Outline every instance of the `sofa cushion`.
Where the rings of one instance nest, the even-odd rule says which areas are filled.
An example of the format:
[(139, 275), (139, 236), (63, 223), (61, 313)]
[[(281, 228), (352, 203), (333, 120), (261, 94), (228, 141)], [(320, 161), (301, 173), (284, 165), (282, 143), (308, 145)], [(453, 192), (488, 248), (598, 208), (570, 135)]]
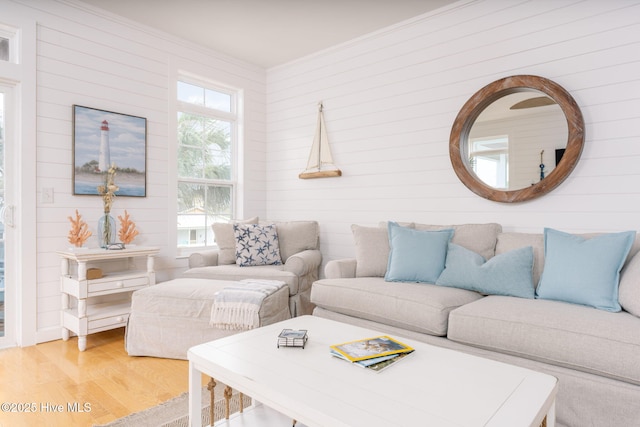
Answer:
[(388, 229), (390, 250), (385, 280), (389, 281), (434, 283), (444, 268), (448, 244), (453, 234), (453, 229), (433, 231), (421, 231), (401, 226), (393, 222), (389, 222)]
[(211, 225), (214, 233), (214, 239), (219, 249), (218, 260), (218, 265), (235, 264), (236, 260), (236, 241), (233, 228), (233, 224), (257, 224), (259, 220), (258, 216), (244, 220), (233, 220), (228, 223), (215, 223)]
[(455, 287), (479, 292), (486, 295), (501, 295), (525, 298), (534, 298), (534, 288), (532, 279), (533, 251), (531, 247), (520, 248), (495, 256), (488, 261), (478, 254), (463, 247), (455, 244), (449, 244), (446, 259), (446, 267), (436, 282), (437, 285)]
[(623, 309), (636, 316), (640, 317), (640, 253), (638, 253), (628, 262), (621, 273), (619, 289), (619, 302)]
[(495, 253), (497, 237), (502, 230), (502, 225), (495, 223), (477, 224), (442, 225), (416, 224), (414, 226), (416, 230), (433, 230), (454, 229), (454, 234), (451, 242), (458, 245), (462, 246), (479, 254), (486, 259), (493, 257)]
[(640, 352), (640, 319), (626, 312), (613, 313), (579, 305), (547, 300), (533, 300), (500, 296), (489, 296), (452, 311), (449, 320), (448, 338), (461, 343), (591, 373), (640, 385), (640, 365), (637, 361), (637, 356)]
[(446, 335), (449, 314), (453, 309), (483, 297), (476, 292), (421, 283), (387, 282), (382, 278), (367, 277), (362, 278), (324, 279), (314, 282), (311, 292), (311, 300), (315, 305), (331, 311), (431, 335), (442, 336)]
[(265, 265), (277, 265), (282, 264), (280, 253), (279, 241), (276, 226), (274, 225), (244, 224), (234, 224), (233, 226), (236, 243), (236, 264), (242, 267)]
[[(132, 293), (132, 311), (139, 313), (155, 314), (166, 317), (203, 319), (208, 323), (211, 319), (211, 309), (217, 293), (226, 287), (239, 286), (238, 282), (233, 281), (179, 278), (141, 289)], [(261, 305), (260, 311), (261, 325), (264, 318), (269, 319), (277, 314), (279, 321), (290, 317), (282, 314), (288, 310), (288, 292), (281, 288), (264, 299)]]
[[(535, 286), (537, 287), (544, 267), (544, 237), (543, 233), (531, 233), (505, 232), (498, 234), (496, 249), (496, 255), (502, 253), (515, 249), (527, 246), (533, 247), (534, 255), (533, 280)], [(640, 251), (640, 235), (636, 235), (636, 238), (630, 250), (627, 259), (627, 263), (637, 253)], [(582, 237), (589, 238), (603, 234), (601, 233), (587, 233), (578, 235)], [(624, 276), (624, 270), (621, 273), (621, 283)]]
[[(356, 277), (384, 277), (387, 269), (389, 255), (388, 222), (381, 222), (379, 227), (368, 227), (355, 224), (351, 226), (354, 238), (356, 258), (357, 262), (356, 269)], [(480, 254), (487, 259), (491, 258), (494, 254), (497, 236), (502, 230), (501, 225), (493, 223), (483, 224), (440, 225), (417, 224), (410, 222), (397, 222), (401, 226), (423, 230), (433, 231), (447, 229), (455, 229), (451, 242), (455, 243)]]
[(618, 292), (619, 276), (635, 237), (635, 231), (605, 234), (590, 238), (586, 238), (546, 228), (544, 233), (545, 237), (545, 265), (537, 292), (539, 298), (563, 301), (586, 305), (613, 312), (620, 311), (621, 307), (618, 302)]
[(319, 226), (317, 221), (290, 221), (286, 222), (275, 222), (279, 239), (281, 261), (286, 263), (286, 260), (291, 256), (306, 250), (313, 250), (319, 248)]
[(520, 248), (530, 246), (533, 250), (533, 283), (536, 288), (538, 284), (544, 267), (544, 237), (542, 233), (530, 233), (506, 232), (498, 234), (495, 254), (498, 255)]
[(181, 277), (188, 278), (208, 279), (237, 281), (245, 279), (258, 279), (277, 280), (284, 281), (289, 287), (291, 296), (297, 294), (299, 289), (298, 277), (293, 272), (285, 271), (284, 265), (270, 265), (246, 267), (241, 267), (235, 264), (227, 265), (214, 266), (191, 268), (182, 273)]
[(379, 227), (367, 227), (353, 224), (351, 227), (354, 239), (356, 260), (356, 277), (384, 277), (387, 269), (390, 248), (387, 228)]

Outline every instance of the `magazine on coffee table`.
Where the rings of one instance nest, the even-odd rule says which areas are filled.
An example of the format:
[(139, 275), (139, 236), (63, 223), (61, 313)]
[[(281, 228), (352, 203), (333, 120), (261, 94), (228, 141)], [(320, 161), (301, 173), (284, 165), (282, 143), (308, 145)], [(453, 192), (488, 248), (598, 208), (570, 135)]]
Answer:
[(399, 354), (395, 354), (352, 362), (347, 359), (342, 355), (332, 350), (331, 351), (331, 355), (342, 360), (349, 362), (357, 366), (370, 370), (374, 371), (379, 372), (391, 366), (405, 357), (413, 353), (413, 351)]
[[(389, 359), (365, 366), (365, 368), (374, 371), (379, 372), (388, 368), (407, 357), (414, 353), (413, 351), (405, 353), (398, 354), (393, 357)], [(356, 364), (360, 364), (367, 361), (361, 361), (359, 362), (355, 362)]]
[(330, 349), (341, 357), (351, 362), (355, 362), (387, 356), (413, 352), (413, 348), (391, 337), (385, 335), (353, 341), (330, 346)]

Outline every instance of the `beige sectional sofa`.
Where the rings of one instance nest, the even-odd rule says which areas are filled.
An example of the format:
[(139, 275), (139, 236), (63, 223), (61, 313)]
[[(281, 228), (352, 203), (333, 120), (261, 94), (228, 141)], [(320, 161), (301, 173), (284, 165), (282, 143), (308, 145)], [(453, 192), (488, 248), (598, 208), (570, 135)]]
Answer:
[[(390, 241), (390, 229), (386, 223), (378, 227), (352, 226), (357, 252), (354, 259), (332, 260), (325, 267), (325, 278), (314, 282), (310, 301), (316, 305), (314, 315), (381, 330), (386, 332), (548, 373), (560, 379), (557, 403), (557, 426), (640, 426), (640, 254), (640, 239), (624, 235), (627, 252), (621, 249), (619, 288), (616, 274), (612, 307), (598, 308), (560, 300), (550, 287), (554, 280), (553, 268), (562, 268), (583, 255), (571, 252), (558, 259), (557, 246), (552, 246), (552, 230), (548, 231), (545, 251), (545, 234), (503, 232), (499, 224), (470, 224), (450, 226), (436, 226), (420, 224), (400, 224), (406, 228), (418, 231), (452, 229), (452, 237), (448, 244), (449, 250), (457, 245), (483, 256), (490, 268), (510, 270), (512, 265), (495, 267), (509, 262), (514, 251), (531, 251), (532, 264), (528, 264), (530, 280), (518, 289), (529, 293), (527, 297), (510, 296), (498, 286), (488, 294), (475, 291), (466, 282), (456, 287), (406, 281), (389, 281), (389, 271), (393, 268), (394, 240)], [(593, 246), (589, 249), (598, 259), (589, 263), (576, 276), (587, 275), (585, 283), (600, 271), (590, 271), (602, 260), (615, 252), (605, 245), (600, 248), (601, 234), (574, 237)], [(451, 252), (447, 252), (446, 263), (441, 278), (450, 266)], [(468, 270), (483, 272), (482, 260)], [(533, 297), (533, 290), (537, 285), (539, 296)], [(579, 302), (581, 283), (576, 283)], [(432, 258), (432, 254), (423, 253), (424, 260)], [(569, 267), (570, 274), (582, 269)], [(512, 276), (505, 273), (498, 282)], [(469, 279), (463, 270), (462, 282)], [(549, 263), (545, 272), (545, 253)], [(573, 237), (560, 236), (571, 241)]]

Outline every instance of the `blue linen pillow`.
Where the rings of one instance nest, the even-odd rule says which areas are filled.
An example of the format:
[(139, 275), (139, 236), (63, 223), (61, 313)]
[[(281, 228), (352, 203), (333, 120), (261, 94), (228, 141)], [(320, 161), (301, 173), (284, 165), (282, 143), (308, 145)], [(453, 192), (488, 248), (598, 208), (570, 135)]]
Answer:
[(449, 229), (434, 231), (423, 231), (400, 226), (394, 222), (388, 222), (388, 228), (390, 249), (385, 280), (393, 282), (423, 282), (434, 283), (444, 268), (448, 243), (452, 237), (455, 230)]
[(236, 239), (236, 262), (240, 267), (264, 265), (282, 265), (279, 247), (279, 242), (277, 232), (276, 225), (242, 224), (233, 224), (234, 235)]
[(486, 295), (502, 295), (533, 299), (535, 294), (532, 275), (533, 267), (533, 250), (531, 246), (520, 248), (495, 256), (487, 261), (480, 255), (470, 250), (455, 244), (449, 244), (445, 266), (444, 270), (436, 281), (436, 285), (459, 288), (479, 292)]
[(601, 235), (588, 239), (551, 229), (545, 227), (544, 236), (545, 264), (536, 294), (538, 298), (562, 301), (589, 306), (616, 313), (622, 309), (618, 301), (619, 276), (635, 237), (635, 231), (631, 231)]

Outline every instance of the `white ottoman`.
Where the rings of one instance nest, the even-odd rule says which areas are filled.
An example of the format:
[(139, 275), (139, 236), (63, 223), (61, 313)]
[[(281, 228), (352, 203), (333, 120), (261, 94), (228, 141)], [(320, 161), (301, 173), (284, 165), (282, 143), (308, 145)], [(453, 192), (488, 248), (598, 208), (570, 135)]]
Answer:
[[(237, 330), (223, 330), (210, 326), (211, 312), (215, 293), (237, 282), (219, 280), (184, 278), (179, 278), (135, 291), (132, 295), (131, 311), (126, 329), (125, 340), (125, 349), (130, 356), (149, 356), (187, 360), (187, 350), (192, 346), (241, 332)], [(290, 318), (289, 305), (289, 288), (285, 286), (265, 298), (259, 310), (260, 327)]]

